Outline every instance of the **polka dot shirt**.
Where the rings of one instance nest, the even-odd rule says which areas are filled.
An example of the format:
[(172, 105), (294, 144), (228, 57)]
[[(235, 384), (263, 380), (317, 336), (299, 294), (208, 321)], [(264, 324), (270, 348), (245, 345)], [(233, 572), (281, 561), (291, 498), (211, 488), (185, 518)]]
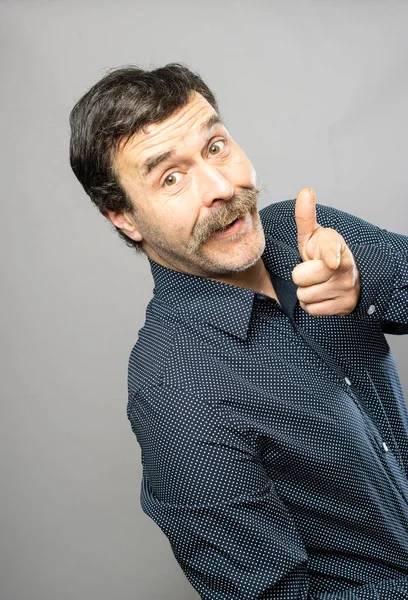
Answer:
[(204, 600), (299, 599), (408, 600), (408, 415), (395, 363), (384, 333), (408, 334), (408, 237), (390, 232), (337, 209), (317, 204), (317, 222), (340, 232), (353, 253), (361, 276), (361, 296), (355, 310), (345, 317), (308, 315), (299, 305), (290, 272), (300, 262), (294, 213), (295, 199), (270, 205), (260, 211), (266, 242), (263, 258), (279, 300), (239, 287), (167, 269), (149, 259), (155, 285), (153, 297), (147, 308), (145, 321), (129, 358), (127, 415), (141, 448), (143, 472), (140, 501), (143, 509), (163, 531), (184, 574)]

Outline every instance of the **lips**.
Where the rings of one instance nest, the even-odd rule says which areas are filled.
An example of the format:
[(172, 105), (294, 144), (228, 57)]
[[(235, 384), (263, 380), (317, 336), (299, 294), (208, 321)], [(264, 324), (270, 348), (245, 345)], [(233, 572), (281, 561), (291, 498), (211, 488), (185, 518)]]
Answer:
[(217, 230), (217, 232), (219, 231), (223, 231), (227, 229), (227, 228), (232, 226), (238, 219), (238, 217), (236, 217), (225, 226)]
[(216, 231), (213, 235), (214, 238), (228, 238), (235, 235), (240, 232), (240, 230), (244, 227), (247, 220), (246, 215), (236, 218), (232, 221), (225, 227), (220, 230)]

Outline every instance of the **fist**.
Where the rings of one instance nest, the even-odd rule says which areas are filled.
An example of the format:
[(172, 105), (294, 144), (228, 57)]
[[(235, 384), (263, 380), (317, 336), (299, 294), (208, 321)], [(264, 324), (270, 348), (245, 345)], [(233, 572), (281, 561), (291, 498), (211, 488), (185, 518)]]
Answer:
[(358, 302), (361, 290), (359, 272), (353, 256), (344, 239), (338, 232), (331, 228), (324, 228), (316, 222), (316, 199), (314, 191), (310, 188), (303, 188), (297, 196), (295, 208), (295, 215), (297, 230), (298, 249), (303, 262), (297, 265), (292, 272), (292, 279), (298, 287), (297, 294), (301, 308), (314, 316), (344, 316), (353, 311)]

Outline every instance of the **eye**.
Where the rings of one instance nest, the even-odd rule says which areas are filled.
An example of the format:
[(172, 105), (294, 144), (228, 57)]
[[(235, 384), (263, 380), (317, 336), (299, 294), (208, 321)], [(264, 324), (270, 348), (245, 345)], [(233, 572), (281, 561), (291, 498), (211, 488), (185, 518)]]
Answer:
[(210, 154), (215, 155), (219, 153), (223, 150), (224, 147), (226, 142), (223, 140), (218, 140), (211, 145), (209, 151)]
[(176, 176), (180, 175), (178, 174), (180, 173), (175, 172), (166, 176), (165, 181), (164, 179), (163, 185), (167, 186), (168, 187), (174, 186), (178, 181)]

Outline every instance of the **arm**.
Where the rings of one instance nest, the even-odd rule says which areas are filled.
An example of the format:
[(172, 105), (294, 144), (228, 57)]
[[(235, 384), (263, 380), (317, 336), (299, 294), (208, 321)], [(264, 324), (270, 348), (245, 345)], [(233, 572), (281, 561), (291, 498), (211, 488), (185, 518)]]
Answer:
[(131, 397), (128, 406), (128, 416), (142, 449), (143, 475), (141, 494), (142, 509), (156, 522), (168, 538), (175, 556), (186, 576), (203, 600), (306, 600), (308, 596), (307, 556), (304, 546), (290, 514), (278, 496), (256, 453), (256, 441), (239, 432), (244, 428), (232, 425), (216, 407), (182, 389), (165, 385), (141, 389)]
[(379, 228), (371, 226), (375, 242), (363, 244), (354, 243), (349, 246), (355, 258), (360, 273), (361, 293), (357, 306), (351, 314), (357, 317), (366, 319), (371, 317), (379, 320), (384, 333), (399, 335), (408, 333), (408, 237)]
[[(360, 293), (356, 306), (349, 314), (356, 318), (378, 322), (383, 332), (398, 335), (408, 333), (408, 236), (387, 231), (360, 218), (335, 208), (317, 203), (316, 208), (317, 221), (323, 228), (330, 228), (342, 236), (353, 256), (360, 275)], [(293, 228), (297, 227), (294, 216)]]
[(297, 233), (298, 249), (303, 262), (297, 265), (292, 272), (293, 281), (298, 285), (297, 293), (301, 307), (312, 315), (333, 315), (344, 316), (348, 314), (365, 319), (370, 318), (380, 324), (385, 333), (403, 334), (408, 332), (408, 237), (382, 229), (348, 213), (327, 206), (317, 205), (313, 190), (304, 187), (298, 195), (294, 208), (294, 216)]

